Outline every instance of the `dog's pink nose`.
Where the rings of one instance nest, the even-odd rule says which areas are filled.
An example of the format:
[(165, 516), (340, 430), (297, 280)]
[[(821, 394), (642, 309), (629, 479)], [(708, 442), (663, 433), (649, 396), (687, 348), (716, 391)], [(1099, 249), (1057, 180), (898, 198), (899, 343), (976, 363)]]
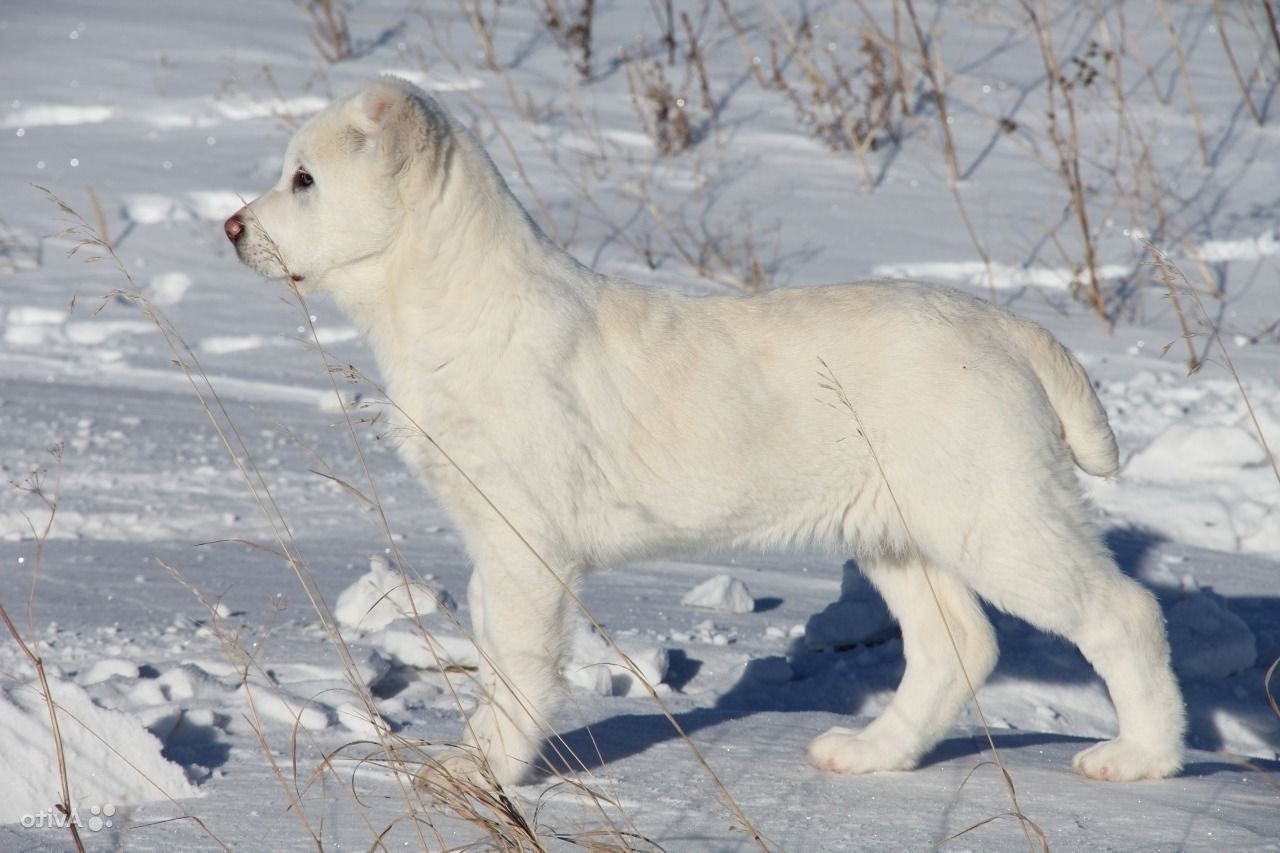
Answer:
[(242, 235), (244, 231), (244, 223), (241, 215), (242, 211), (239, 211), (227, 219), (224, 224), (224, 230), (228, 238), (231, 242), (236, 243)]

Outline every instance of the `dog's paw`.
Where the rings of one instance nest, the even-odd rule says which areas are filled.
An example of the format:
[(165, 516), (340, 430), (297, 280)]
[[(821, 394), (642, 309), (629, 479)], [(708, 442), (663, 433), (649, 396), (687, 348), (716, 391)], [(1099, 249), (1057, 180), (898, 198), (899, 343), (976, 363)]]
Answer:
[(1117, 739), (1096, 744), (1074, 755), (1073, 765), (1077, 772), (1088, 778), (1109, 781), (1129, 781), (1164, 778), (1176, 774), (1182, 767), (1181, 750), (1167, 751), (1154, 750), (1122, 739)]
[(445, 752), (429, 758), (415, 776), (414, 786), (425, 792), (474, 787), (490, 790), (524, 783), (533, 775), (531, 766), (526, 762), (521, 762), (504, 755), (484, 756), (473, 747), (453, 747)]
[(483, 757), (472, 748), (453, 746), (443, 752), (427, 758), (415, 776), (414, 787), (428, 794), (441, 791), (455, 791), (461, 788), (478, 787), (492, 790), (495, 782), (487, 777)]
[(909, 770), (916, 766), (918, 759), (915, 755), (894, 747), (883, 740), (865, 739), (862, 733), (847, 728), (836, 726), (811, 741), (806, 751), (806, 757), (811, 765), (822, 770), (849, 774), (896, 770)]

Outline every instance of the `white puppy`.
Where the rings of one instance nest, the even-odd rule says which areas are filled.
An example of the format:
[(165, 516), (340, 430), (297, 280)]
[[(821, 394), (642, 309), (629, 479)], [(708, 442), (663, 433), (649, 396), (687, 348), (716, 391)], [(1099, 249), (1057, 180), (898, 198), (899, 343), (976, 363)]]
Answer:
[[(306, 292), (328, 292), (369, 339), (388, 391), (410, 420), (402, 455), (457, 522), (475, 566), (468, 592), (475, 634), (488, 658), (487, 693), (464, 736), (499, 784), (528, 778), (563, 688), (560, 673), (575, 608), (568, 593), (596, 568), (677, 553), (804, 547), (852, 554), (901, 624), (907, 667), (895, 697), (882, 716), (860, 732), (836, 726), (811, 742), (807, 758), (818, 768), (854, 773), (912, 768), (943, 736), (970, 696), (955, 650), (975, 688), (991, 673), (998, 648), (978, 597), (1076, 644), (1107, 684), (1118, 715), (1119, 737), (1078, 753), (1074, 766), (1089, 778), (1125, 780), (1168, 776), (1181, 766), (1185, 717), (1159, 607), (1149, 592), (1120, 572), (1089, 521), (1074, 466), (1099, 477), (1118, 473), (1117, 448), (1106, 417), (1082, 368), (1049, 333), (1028, 322), (955, 291), (895, 280), (699, 299), (607, 278), (582, 266), (545, 238), (515, 199), (480, 144), (429, 96), (403, 81), (384, 77), (311, 119), (290, 144), (278, 184), (226, 222), (240, 259), (266, 277), (290, 277)], [(506, 520), (419, 433), (429, 431)]]

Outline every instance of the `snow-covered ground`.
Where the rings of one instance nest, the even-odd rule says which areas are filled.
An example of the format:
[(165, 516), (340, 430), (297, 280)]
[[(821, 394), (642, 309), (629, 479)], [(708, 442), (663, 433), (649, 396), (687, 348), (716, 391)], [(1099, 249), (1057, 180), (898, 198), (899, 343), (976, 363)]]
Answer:
[[(1225, 4), (1230, 42), (1264, 122), (1252, 120), (1218, 36), (1212, 4), (1167, 3), (1194, 84), (1195, 118), (1158, 4), (1126, 4), (1125, 113), (1140, 127), (1162, 205), (1158, 216), (1146, 182), (1108, 178), (1107, 165), (1134, 160), (1104, 85), (1073, 71), (1102, 286), (1120, 296), (1109, 330), (1069, 290), (1080, 249), (1045, 128), (1044, 67), (1018, 4), (915, 4), (942, 54), (969, 233), (957, 210), (927, 84), (913, 73), (912, 114), (868, 156), (874, 190), (854, 153), (834, 152), (807, 132), (786, 94), (759, 86), (718, 4), (687, 3), (720, 112), (688, 152), (660, 157), (630, 102), (627, 67), (647, 52), (666, 64), (657, 3), (598, 2), (590, 81), (534, 14), (540, 3), (358, 1), (350, 14), (356, 57), (325, 65), (291, 2), (18, 3), (0, 11), (0, 472), (21, 484), (43, 466), (59, 497), (28, 624), (27, 601), (45, 505), (22, 488), (0, 490), (0, 602), (44, 660), (59, 711), (73, 803), (90, 849), (306, 849), (365, 849), (390, 825), (387, 847), (419, 844), (395, 784), (360, 759), (374, 730), (349, 678), (362, 680), (399, 738), (437, 743), (457, 736), (477, 656), (465, 638), (467, 559), (447, 520), (404, 471), (377, 425), (356, 430), (401, 556), (421, 580), (406, 594), (378, 517), (339, 480), (365, 487), (339, 405), (296, 307), (234, 260), (220, 220), (275, 180), (284, 145), (297, 122), (370, 75), (390, 70), (420, 82), (475, 127), (534, 216), (589, 264), (654, 285), (713, 291), (674, 247), (716, 240), (727, 261), (705, 256), (714, 274), (742, 276), (746, 234), (776, 287), (894, 274), (931, 278), (990, 296), (1051, 328), (1090, 368), (1120, 441), (1125, 468), (1118, 481), (1087, 483), (1119, 563), (1162, 598), (1191, 722), (1189, 764), (1178, 779), (1114, 786), (1074, 776), (1070, 755), (1114, 728), (1102, 685), (1071, 646), (995, 614), (1004, 657), (979, 698), (1024, 811), (1059, 850), (1280, 850), (1280, 718), (1268, 708), (1262, 673), (1280, 654), (1280, 487), (1254, 425), (1280, 446), (1280, 159), (1279, 57), (1257, 4)], [(901, 645), (874, 594), (837, 555), (734, 555), (634, 566), (593, 579), (584, 602), (648, 678), (771, 849), (922, 849), (1010, 808), (973, 708), (918, 772), (863, 777), (821, 775), (802, 761), (807, 739), (836, 723), (861, 725), (886, 705), (902, 669)], [(566, 670), (573, 700), (556, 722), (616, 821), (670, 850), (753, 849), (686, 745), (610, 646), (584, 624)], [(289, 564), (247, 542), (274, 545), (263, 517), (157, 327), (126, 299), (99, 297), (127, 283), (112, 264), (67, 259), (66, 219), (32, 184), (46, 187), (105, 231), (133, 281), (191, 346), (288, 524), (353, 653), (350, 677)], [(8, 633), (0, 640), (0, 850), (66, 847), (48, 716), (32, 667)], [(599, 809), (575, 789), (541, 784), (512, 792), (547, 840), (604, 826)], [(1190, 377), (1176, 312), (1135, 238), (1149, 234), (1202, 290), (1203, 311), (1182, 295), (1202, 369)], [(852, 69), (862, 64), (858, 4), (812, 4), (814, 43)], [(1102, 27), (1058, 4), (1050, 24), (1061, 54), (1104, 70)], [(336, 362), (372, 370), (371, 355), (329, 303), (310, 304), (320, 341)], [(767, 80), (772, 71), (765, 31), (783, 32), (768, 3), (731, 4)], [(952, 849), (1021, 849), (1028, 843), (1015, 821), (1001, 818), (950, 842)], [(439, 808), (426, 846), (464, 845), (482, 833)], [(491, 31), (498, 72), (489, 68), (465, 9), (477, 9)], [(1200, 317), (1217, 326), (1254, 410), (1246, 402)], [(705, 117), (695, 76), (686, 91), (695, 124)], [(866, 4), (887, 33), (894, 3)], [(680, 25), (673, 84), (687, 73)], [(401, 616), (412, 604), (435, 644)], [(315, 773), (322, 757), (345, 745), (330, 773)], [(781, 6), (795, 33), (799, 3)], [(63, 442), (61, 466), (46, 451)]]

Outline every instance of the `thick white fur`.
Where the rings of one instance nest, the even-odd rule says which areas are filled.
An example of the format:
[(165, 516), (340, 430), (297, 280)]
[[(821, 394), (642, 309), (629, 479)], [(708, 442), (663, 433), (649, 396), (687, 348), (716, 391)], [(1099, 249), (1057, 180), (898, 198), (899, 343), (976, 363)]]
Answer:
[[(1117, 473), (1117, 450), (1107, 419), (1081, 367), (1047, 331), (952, 290), (899, 281), (781, 290), (757, 296), (690, 297), (600, 276), (556, 248), (530, 221), (477, 141), (426, 94), (401, 81), (385, 77), (309, 121), (289, 146), (280, 183), (241, 212), (247, 230), (237, 245), (242, 259), (269, 278), (291, 274), (306, 292), (328, 292), (367, 336), (391, 395), (417, 424), (431, 433), (573, 589), (591, 569), (681, 552), (814, 547), (854, 554), (901, 624), (907, 668), (892, 705), (862, 732), (836, 727), (812, 741), (807, 756), (819, 768), (852, 773), (912, 767), (941, 739), (969, 696), (940, 612), (944, 612), (975, 688), (986, 678), (998, 658), (994, 635), (978, 597), (1074, 642), (1104, 679), (1116, 706), (1120, 736), (1079, 753), (1075, 767), (1087, 777), (1121, 780), (1168, 776), (1180, 769), (1185, 721), (1159, 608), (1150, 594), (1119, 571), (1088, 520), (1074, 465), (1101, 477)], [(560, 674), (574, 608), (562, 586), (463, 479), (410, 426), (402, 455), (454, 518), (476, 566), (468, 592), (476, 637), (503, 677), (486, 671), (488, 693), (465, 735), (500, 784), (527, 778), (563, 689)], [(828, 385), (821, 359), (846, 393), (864, 433)], [(301, 165), (315, 185), (294, 191), (293, 176)]]

